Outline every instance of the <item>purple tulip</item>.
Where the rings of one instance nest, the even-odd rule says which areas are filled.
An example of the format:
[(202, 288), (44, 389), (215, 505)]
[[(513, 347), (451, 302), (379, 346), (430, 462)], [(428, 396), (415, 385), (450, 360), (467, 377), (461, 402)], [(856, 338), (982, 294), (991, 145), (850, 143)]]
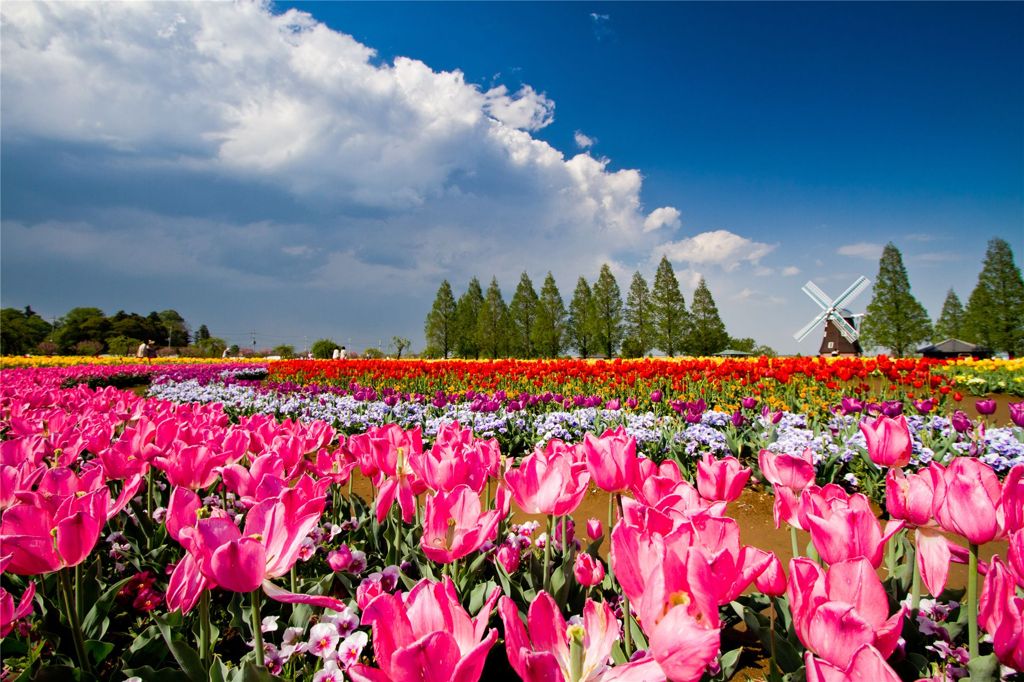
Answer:
[(932, 398), (921, 400), (916, 400), (912, 403), (920, 415), (925, 415), (929, 413), (934, 409), (935, 402)]
[(627, 399), (626, 405), (630, 409), (634, 409), (638, 406), (638, 402), (635, 397), (631, 397)]
[(656, 403), (662, 402), (663, 395), (660, 390), (655, 390), (650, 393), (650, 398), (651, 402)]
[(778, 424), (781, 420), (783, 415), (782, 411), (778, 411), (772, 414), (772, 424)]
[(953, 414), (950, 421), (954, 429), (959, 433), (965, 433), (970, 431), (972, 427), (972, 423), (969, 417), (962, 410), (956, 410)]
[(438, 408), (442, 408), (446, 406), (448, 402), (446, 397), (443, 395), (436, 395), (431, 402), (434, 406)]
[(742, 426), (746, 423), (746, 419), (740, 411), (735, 411), (731, 416), (731, 422), (734, 427), (738, 428)]
[(620, 400), (616, 399), (608, 400), (605, 406), (606, 409), (616, 411), (621, 408), (621, 404)]
[(1009, 403), (1009, 408), (1011, 419), (1015, 425), (1024, 428), (1024, 401), (1016, 403)]
[(883, 402), (881, 408), (882, 414), (890, 418), (895, 418), (903, 413), (903, 405), (902, 401), (896, 400), (888, 401)]
[(864, 403), (856, 398), (843, 397), (841, 401), (841, 409), (844, 416), (855, 413), (861, 413), (864, 409)]
[(757, 399), (751, 396), (746, 396), (741, 399), (741, 406), (745, 409), (751, 410), (755, 408), (757, 404)]
[(975, 407), (979, 414), (984, 415), (992, 415), (996, 410), (997, 405), (995, 400), (991, 399), (980, 399), (975, 401)]
[(877, 416), (881, 414), (882, 406), (878, 403), (870, 402), (865, 404), (864, 411), (867, 414), (873, 416)]

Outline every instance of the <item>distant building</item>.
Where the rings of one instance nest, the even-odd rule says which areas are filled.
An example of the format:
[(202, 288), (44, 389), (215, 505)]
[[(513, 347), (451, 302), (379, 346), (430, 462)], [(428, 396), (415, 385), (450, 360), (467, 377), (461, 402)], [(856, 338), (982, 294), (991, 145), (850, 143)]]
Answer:
[[(859, 357), (864, 353), (857, 337), (852, 341), (846, 338), (833, 320), (829, 317), (826, 321), (824, 329), (822, 342), (819, 351), (819, 355), (828, 356)], [(856, 331), (856, 317), (850, 310), (840, 308), (835, 312)]]
[(939, 343), (926, 346), (918, 349), (922, 357), (942, 359), (965, 357), (971, 357), (981, 359), (991, 358), (993, 354), (992, 350), (967, 342), (957, 339), (948, 339)]

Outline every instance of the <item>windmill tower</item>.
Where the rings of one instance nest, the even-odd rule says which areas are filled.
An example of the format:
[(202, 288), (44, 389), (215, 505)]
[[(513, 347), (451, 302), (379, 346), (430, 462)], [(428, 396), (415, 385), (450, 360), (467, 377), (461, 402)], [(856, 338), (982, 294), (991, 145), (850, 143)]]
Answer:
[(801, 289), (823, 310), (804, 327), (793, 335), (796, 340), (801, 342), (820, 322), (825, 321), (823, 338), (819, 351), (819, 355), (862, 355), (862, 349), (859, 343), (859, 332), (856, 327), (856, 318), (863, 315), (855, 315), (844, 307), (872, 283), (865, 276), (860, 276), (841, 294), (833, 300), (810, 280)]

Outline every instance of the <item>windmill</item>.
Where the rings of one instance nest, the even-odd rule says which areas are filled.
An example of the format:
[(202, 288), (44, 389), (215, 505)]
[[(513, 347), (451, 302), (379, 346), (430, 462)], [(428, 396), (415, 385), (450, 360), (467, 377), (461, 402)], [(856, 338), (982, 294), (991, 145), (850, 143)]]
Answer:
[(855, 318), (863, 316), (853, 314), (844, 307), (872, 283), (865, 276), (859, 276), (844, 292), (834, 299), (830, 300), (829, 296), (809, 280), (801, 289), (822, 308), (822, 312), (817, 315), (804, 327), (793, 336), (798, 341), (802, 341), (820, 322), (825, 321), (824, 335), (819, 351), (819, 355), (860, 355), (862, 351), (859, 341), (859, 333), (855, 325)]

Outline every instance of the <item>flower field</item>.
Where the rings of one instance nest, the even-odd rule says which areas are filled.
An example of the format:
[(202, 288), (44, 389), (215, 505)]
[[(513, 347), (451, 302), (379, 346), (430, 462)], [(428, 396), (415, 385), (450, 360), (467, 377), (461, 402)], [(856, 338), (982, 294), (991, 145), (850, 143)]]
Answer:
[[(1024, 666), (1024, 406), (1019, 361), (947, 363), (880, 359), (641, 360), (637, 361), (284, 361), (264, 363), (61, 364), (5, 358), (0, 380), (0, 642), (4, 680), (478, 680), (802, 680), (1001, 679)], [(771, 495), (773, 524), (790, 535), (788, 546), (770, 545), (738, 517), (750, 494)]]

